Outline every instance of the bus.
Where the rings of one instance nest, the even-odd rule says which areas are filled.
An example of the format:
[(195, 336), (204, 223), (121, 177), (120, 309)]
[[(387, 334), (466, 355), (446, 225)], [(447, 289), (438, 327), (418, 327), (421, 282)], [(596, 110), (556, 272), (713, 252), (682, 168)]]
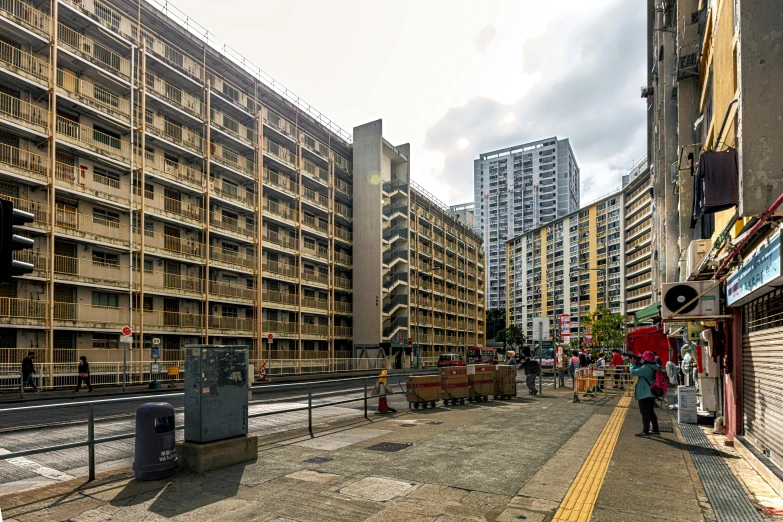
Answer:
[(546, 368), (550, 369), (554, 368), (555, 358), (555, 345), (550, 341), (543, 341), (543, 348), (539, 345), (535, 345), (535, 351), (532, 357), (537, 361), (541, 358), (541, 363), (542, 369)]
[(497, 353), (495, 348), (489, 347), (469, 347), (467, 351), (467, 364), (482, 363), (497, 364), (498, 362)]

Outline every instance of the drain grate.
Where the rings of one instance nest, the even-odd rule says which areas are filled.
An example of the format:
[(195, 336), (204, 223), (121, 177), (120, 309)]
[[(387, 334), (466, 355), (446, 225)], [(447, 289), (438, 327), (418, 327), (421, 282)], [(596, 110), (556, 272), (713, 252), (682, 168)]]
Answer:
[(315, 457), (308, 459), (304, 460), (305, 463), (320, 464), (334, 460), (332, 459), (334, 458), (320, 457)]
[(687, 424), (680, 424), (680, 429), (687, 443), (693, 461), (696, 467), (711, 505), (719, 522), (760, 522), (762, 519), (747, 496), (745, 492), (723, 459), (698, 426)]
[(416, 424), (400, 424), (401, 427), (416, 427)]
[(413, 444), (411, 443), (400, 443), (384, 442), (365, 448), (368, 450), (374, 451), (391, 452), (396, 452), (407, 448)]
[(426, 424), (431, 425), (440, 425), (444, 423), (440, 421), (431, 421), (426, 423)]
[(668, 426), (660, 426), (659, 429), (660, 432), (673, 433), (673, 428)]

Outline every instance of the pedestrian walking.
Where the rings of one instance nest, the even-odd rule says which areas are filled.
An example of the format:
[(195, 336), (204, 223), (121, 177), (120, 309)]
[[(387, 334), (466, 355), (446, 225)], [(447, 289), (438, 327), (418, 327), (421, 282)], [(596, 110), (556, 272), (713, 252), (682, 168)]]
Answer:
[(577, 351), (572, 351), (572, 356), (570, 359), (568, 367), (568, 372), (572, 380), (572, 387), (576, 386), (575, 385), (575, 378), (577, 371), (580, 367), (580, 359)]
[(637, 437), (648, 437), (651, 435), (659, 435), (658, 419), (655, 413), (655, 397), (652, 392), (651, 387), (655, 381), (656, 375), (656, 371), (660, 371), (660, 367), (655, 361), (655, 353), (647, 351), (630, 364), (630, 375), (638, 377), (635, 387), (635, 398), (638, 402), (640, 411), (642, 415), (643, 429), (641, 433), (636, 434)]
[(582, 353), (579, 353), (580, 367), (587, 367), (588, 363), (586, 354), (584, 352), (580, 352)]
[(560, 387), (564, 387), (564, 377), (568, 365), (566, 355), (562, 346), (557, 346), (557, 352), (555, 362), (555, 366), (556, 378), (558, 381)]
[(511, 365), (515, 366), (517, 365), (517, 361), (515, 357), (515, 352), (513, 351), (508, 351), (507, 354), (508, 359), (507, 361), (507, 365)]
[(596, 382), (597, 391), (603, 391), (605, 386), (605, 377), (606, 363), (604, 354), (600, 353), (595, 363), (596, 365), (596, 369), (600, 371), (597, 377)]
[(29, 351), (27, 355), (22, 362), (22, 387), (23, 391), (27, 387), (28, 383), (33, 387), (33, 392), (37, 392), (40, 391), (36, 384), (34, 376), (37, 373), (34, 366), (35, 353), (33, 351)]
[(530, 357), (527, 356), (521, 366), (525, 373), (525, 381), (529, 391), (529, 395), (537, 396), (538, 392), (535, 381), (540, 372), (540, 366), (538, 362)]
[(78, 383), (74, 393), (79, 392), (83, 382), (87, 385), (88, 389), (88, 393), (93, 391), (90, 380), (90, 374), (89, 365), (87, 361), (85, 356), (80, 356), (79, 360), (80, 359), (78, 367)]
[(612, 350), (612, 355), (610, 363), (612, 366), (619, 367), (624, 365), (624, 361), (619, 349), (616, 348)]

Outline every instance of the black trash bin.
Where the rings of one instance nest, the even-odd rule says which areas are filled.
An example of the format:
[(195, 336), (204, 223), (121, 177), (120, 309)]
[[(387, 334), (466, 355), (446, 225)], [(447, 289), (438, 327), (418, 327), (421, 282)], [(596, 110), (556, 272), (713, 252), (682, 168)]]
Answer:
[(174, 474), (178, 465), (175, 441), (175, 411), (172, 405), (162, 402), (144, 404), (137, 409), (136, 416), (135, 459), (133, 466), (136, 480), (159, 480), (170, 476)]

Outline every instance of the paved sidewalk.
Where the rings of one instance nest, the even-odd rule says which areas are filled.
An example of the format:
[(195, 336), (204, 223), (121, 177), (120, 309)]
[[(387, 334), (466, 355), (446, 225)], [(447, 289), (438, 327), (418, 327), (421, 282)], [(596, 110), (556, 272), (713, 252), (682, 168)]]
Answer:
[(564, 515), (569, 499), (576, 499), (566, 520), (622, 521), (643, 520), (711, 521), (716, 519), (683, 439), (668, 412), (660, 412), (661, 426), (673, 426), (674, 431), (653, 439), (636, 439), (641, 423), (635, 401), (604, 397), (573, 405), (570, 390), (544, 389), (544, 396), (428, 410), (405, 410), (394, 416), (374, 418), (319, 433), (315, 437), (263, 439), (258, 460), (197, 476), (179, 473), (167, 481), (136, 483), (128, 469), (107, 473), (91, 484), (76, 480), (0, 498), (3, 520), (30, 520), (117, 521), (158, 520), (360, 521), (456, 522), (461, 521), (549, 521)]

